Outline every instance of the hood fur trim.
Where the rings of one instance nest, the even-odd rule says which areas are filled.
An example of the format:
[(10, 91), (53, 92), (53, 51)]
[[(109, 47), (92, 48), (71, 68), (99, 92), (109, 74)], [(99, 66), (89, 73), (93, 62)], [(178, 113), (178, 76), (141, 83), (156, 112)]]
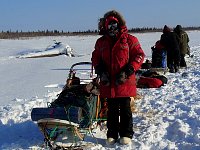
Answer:
[(115, 10), (110, 10), (112, 11), (108, 11), (108, 12), (104, 14), (104, 21), (105, 21), (107, 17), (112, 16), (113, 16), (118, 19), (120, 27), (121, 26), (125, 26), (126, 24), (126, 23), (123, 17), (120, 13)]
[(121, 14), (115, 10), (111, 10), (111, 11), (106, 12), (103, 17), (99, 19), (98, 26), (99, 33), (100, 35), (104, 35), (106, 33), (106, 29), (105, 25), (106, 19), (107, 18), (110, 16), (114, 16), (116, 19), (117, 17), (117, 19), (119, 23), (119, 27), (123, 28), (126, 27), (126, 22)]

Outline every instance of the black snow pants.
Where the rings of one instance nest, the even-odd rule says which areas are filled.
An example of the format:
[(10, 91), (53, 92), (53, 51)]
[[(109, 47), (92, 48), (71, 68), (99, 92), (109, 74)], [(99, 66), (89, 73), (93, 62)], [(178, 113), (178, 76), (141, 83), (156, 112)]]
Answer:
[(180, 57), (180, 67), (187, 67), (185, 59), (185, 54), (181, 54)]
[(132, 114), (130, 104), (130, 97), (124, 97), (120, 98), (108, 98), (107, 100), (108, 104), (107, 121), (107, 127), (108, 129), (107, 134), (107, 138), (111, 138), (118, 139), (118, 136), (123, 137), (128, 137), (132, 139), (133, 133), (133, 127)]
[(169, 69), (169, 72), (177, 72), (179, 67), (180, 67), (180, 55), (179, 51), (175, 50), (177, 51), (172, 51), (168, 50), (167, 55), (167, 65)]

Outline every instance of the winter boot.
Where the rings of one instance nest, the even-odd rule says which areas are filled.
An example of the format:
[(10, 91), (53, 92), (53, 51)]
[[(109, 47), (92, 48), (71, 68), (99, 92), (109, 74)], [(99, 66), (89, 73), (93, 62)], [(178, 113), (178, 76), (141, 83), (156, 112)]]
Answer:
[(177, 67), (175, 67), (175, 72), (179, 72), (179, 68)]
[(132, 143), (131, 142), (131, 138), (127, 137), (121, 137), (120, 140), (120, 144), (125, 145)]
[(169, 71), (171, 73), (175, 73), (175, 72), (174, 68), (170, 68)]
[(116, 139), (112, 138), (107, 138), (106, 143), (108, 145), (112, 145), (116, 143)]

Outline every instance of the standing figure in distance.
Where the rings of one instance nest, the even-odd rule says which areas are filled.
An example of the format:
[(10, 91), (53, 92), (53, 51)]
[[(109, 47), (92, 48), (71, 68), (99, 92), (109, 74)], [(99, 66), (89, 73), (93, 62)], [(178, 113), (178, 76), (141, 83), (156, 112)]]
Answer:
[(164, 46), (167, 52), (167, 67), (169, 68), (169, 72), (173, 73), (178, 72), (180, 65), (180, 51), (178, 41), (178, 36), (173, 32), (171, 32), (171, 30), (166, 24), (163, 29), (163, 35), (162, 33), (160, 41), (163, 46)]
[(181, 25), (177, 25), (175, 29), (174, 28), (174, 32), (178, 35), (180, 52), (180, 67), (187, 67), (186, 61), (185, 60), (185, 56), (186, 54), (190, 55), (190, 51), (188, 43), (189, 43), (189, 38), (187, 33), (183, 30)]
[(107, 116), (107, 129), (108, 127), (107, 136), (107, 144), (112, 145), (117, 141), (120, 136), (120, 144), (129, 144), (131, 141), (134, 132), (133, 131), (132, 114), (130, 105), (131, 97), (136, 96), (136, 80), (135, 73), (141, 66), (143, 62), (145, 55), (137, 38), (127, 33), (128, 32), (125, 21), (121, 14), (115, 10), (111, 10), (104, 15), (103, 19), (101, 19), (102, 23), (101, 34), (102, 35), (96, 42), (94, 51), (92, 53), (92, 63), (95, 69), (96, 74), (100, 77), (100, 98), (107, 98), (108, 109)]

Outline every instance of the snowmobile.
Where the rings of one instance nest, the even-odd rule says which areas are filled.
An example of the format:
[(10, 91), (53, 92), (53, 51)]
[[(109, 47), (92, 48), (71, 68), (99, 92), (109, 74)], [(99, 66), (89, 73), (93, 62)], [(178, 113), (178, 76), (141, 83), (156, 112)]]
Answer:
[[(91, 62), (80, 62), (72, 65), (69, 71), (68, 77), (65, 85), (61, 92), (55, 100), (48, 104), (48, 108), (33, 108), (31, 114), (31, 119), (36, 122), (40, 130), (44, 136), (45, 146), (51, 149), (63, 149), (67, 147), (72, 147), (72, 144), (78, 145), (76, 143), (80, 141), (84, 141), (85, 135), (90, 132), (94, 128), (94, 124), (99, 120), (99, 114), (101, 110), (101, 104), (99, 96), (99, 91), (98, 78), (93, 72), (92, 67), (87, 69), (81, 66), (87, 65), (92, 66)], [(78, 65), (81, 68), (77, 68)]]

